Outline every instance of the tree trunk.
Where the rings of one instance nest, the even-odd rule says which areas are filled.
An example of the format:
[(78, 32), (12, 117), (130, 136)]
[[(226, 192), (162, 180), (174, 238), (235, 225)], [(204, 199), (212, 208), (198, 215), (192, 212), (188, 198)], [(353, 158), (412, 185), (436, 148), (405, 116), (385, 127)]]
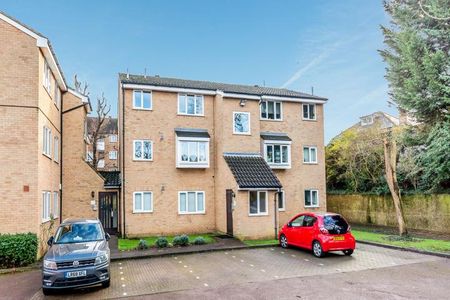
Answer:
[(385, 169), (386, 179), (394, 204), (396, 212), (396, 215), (399, 227), (399, 235), (403, 236), (408, 234), (405, 220), (404, 219), (403, 210), (401, 202), (401, 196), (396, 176), (396, 145), (394, 140), (393, 142), (390, 136), (384, 138), (384, 151)]

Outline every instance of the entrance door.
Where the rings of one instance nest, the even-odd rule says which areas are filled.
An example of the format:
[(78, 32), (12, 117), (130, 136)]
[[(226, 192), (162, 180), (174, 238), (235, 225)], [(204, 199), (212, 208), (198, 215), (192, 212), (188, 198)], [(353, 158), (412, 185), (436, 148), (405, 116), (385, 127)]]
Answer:
[(118, 209), (117, 192), (99, 192), (99, 218), (106, 232), (110, 234), (116, 234), (118, 230)]
[(226, 206), (227, 226), (227, 234), (231, 236), (233, 236), (233, 225), (232, 208), (233, 196), (233, 192), (231, 189), (227, 189), (226, 192)]

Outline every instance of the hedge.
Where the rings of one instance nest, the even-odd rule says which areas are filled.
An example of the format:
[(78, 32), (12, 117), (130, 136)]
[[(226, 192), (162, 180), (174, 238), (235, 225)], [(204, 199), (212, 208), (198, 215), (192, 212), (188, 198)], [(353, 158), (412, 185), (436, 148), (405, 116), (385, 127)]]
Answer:
[(0, 234), (0, 268), (8, 268), (25, 266), (34, 262), (35, 262), (37, 254), (38, 246), (38, 240), (36, 234), (30, 233), (26, 233), (22, 234)]

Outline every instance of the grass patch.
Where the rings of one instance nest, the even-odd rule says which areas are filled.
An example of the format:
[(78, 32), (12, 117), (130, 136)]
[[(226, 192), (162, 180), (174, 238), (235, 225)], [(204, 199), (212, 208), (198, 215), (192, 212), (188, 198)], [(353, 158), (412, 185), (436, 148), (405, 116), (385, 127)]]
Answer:
[(243, 243), (249, 246), (266, 245), (278, 245), (278, 240), (274, 239), (262, 239), (258, 240), (243, 240)]
[[(158, 236), (153, 236), (149, 237), (138, 238), (128, 239), (123, 239), (119, 238), (118, 241), (118, 249), (122, 251), (123, 250), (135, 250), (137, 245), (138, 245), (140, 239), (147, 241), (148, 245), (151, 247), (155, 247), (155, 243), (158, 238)], [(196, 235), (188, 235), (189, 239), (189, 242), (192, 244), (197, 237), (203, 237), (208, 245), (215, 242), (215, 239), (213, 238), (213, 234), (198, 234)], [(176, 236), (167, 236), (167, 238), (170, 244), (174, 243), (173, 242), (173, 238)]]
[(393, 235), (371, 232), (356, 230), (352, 229), (352, 233), (357, 240), (373, 242), (384, 244), (397, 246), (407, 248), (412, 248), (420, 250), (432, 251), (437, 252), (450, 252), (450, 241), (443, 240), (427, 239), (418, 238), (412, 237), (401, 237)]

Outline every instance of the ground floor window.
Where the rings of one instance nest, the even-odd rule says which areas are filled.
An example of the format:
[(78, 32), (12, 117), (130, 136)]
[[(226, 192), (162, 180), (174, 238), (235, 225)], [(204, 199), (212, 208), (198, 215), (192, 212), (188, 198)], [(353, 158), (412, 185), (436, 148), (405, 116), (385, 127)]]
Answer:
[(307, 207), (318, 207), (319, 205), (318, 190), (308, 189), (310, 190), (305, 190), (305, 202), (304, 206)]
[(180, 192), (179, 193), (179, 213), (182, 214), (195, 214), (204, 213), (205, 211), (205, 192), (201, 191), (182, 191)]
[(133, 197), (133, 213), (140, 213), (153, 212), (153, 196), (152, 192), (134, 192)]
[(47, 191), (43, 191), (45, 192), (42, 192), (42, 222), (46, 222), (50, 220), (51, 208), (51, 192)]
[(278, 193), (278, 210), (281, 211), (285, 211), (285, 193), (286, 192), (282, 191)]
[(265, 215), (269, 214), (267, 209), (268, 205), (267, 201), (268, 199), (267, 195), (267, 191), (250, 191), (249, 194), (249, 215)]
[(59, 215), (59, 194), (58, 192), (54, 192), (53, 195), (53, 201), (52, 214), (53, 218), (57, 218)]

